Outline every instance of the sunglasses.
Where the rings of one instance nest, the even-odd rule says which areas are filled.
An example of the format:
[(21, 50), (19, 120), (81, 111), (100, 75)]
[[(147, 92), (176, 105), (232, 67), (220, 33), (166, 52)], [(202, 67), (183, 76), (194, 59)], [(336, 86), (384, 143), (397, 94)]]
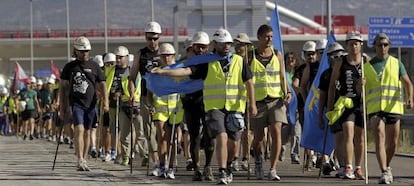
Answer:
[(387, 47), (390, 45), (387, 43), (381, 43), (376, 45), (378, 47)]
[(336, 56), (332, 56), (332, 58), (337, 59), (342, 57), (342, 55), (334, 55)]
[(149, 41), (156, 41), (160, 38), (158, 37), (151, 37), (153, 38), (147, 37), (146, 40)]

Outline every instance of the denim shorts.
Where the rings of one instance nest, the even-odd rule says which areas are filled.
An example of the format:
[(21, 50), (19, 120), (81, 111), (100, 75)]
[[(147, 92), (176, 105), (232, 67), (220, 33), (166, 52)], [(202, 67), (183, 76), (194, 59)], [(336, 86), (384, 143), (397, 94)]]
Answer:
[(74, 104), (72, 107), (72, 114), (74, 127), (80, 124), (83, 124), (85, 129), (90, 129), (96, 121), (96, 110), (95, 106), (93, 106), (90, 108), (81, 107), (81, 106)]

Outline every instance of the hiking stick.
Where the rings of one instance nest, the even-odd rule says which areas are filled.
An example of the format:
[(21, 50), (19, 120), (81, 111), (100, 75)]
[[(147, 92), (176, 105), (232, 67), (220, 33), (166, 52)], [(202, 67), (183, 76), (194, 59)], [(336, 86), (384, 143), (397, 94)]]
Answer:
[[(178, 103), (174, 110), (173, 122), (172, 126), (173, 124), (171, 131), (170, 141), (168, 155), (168, 162), (170, 165), (171, 160), (171, 156), (172, 152), (173, 143), (175, 143), (175, 135), (176, 119), (178, 107)], [(179, 98), (179, 94), (177, 94), (176, 99), (178, 102)], [(177, 149), (177, 145), (175, 145), (175, 149), (176, 147)], [(175, 159), (177, 155), (175, 153)], [(175, 150), (176, 153), (176, 149)]]
[(133, 129), (134, 113), (134, 109), (132, 104), (130, 107), (130, 115), (131, 113), (130, 120), (130, 131), (131, 135), (130, 140), (130, 174), (132, 174), (133, 170), (132, 171), (133, 163), (133, 159), (132, 157), (134, 144), (133, 146)]
[[(118, 141), (119, 135), (118, 137), (119, 133), (119, 96), (117, 96), (116, 99), (116, 103), (115, 120), (115, 146), (116, 156), (118, 156), (119, 151), (118, 150), (118, 145), (119, 139)], [(117, 159), (116, 157), (115, 161), (116, 163)]]
[[(328, 125), (326, 124), (324, 128), (324, 135), (323, 140), (322, 155), (322, 159), (325, 155), (325, 152), (327, 139), (328, 131)], [(319, 170), (318, 179), (320, 179), (322, 170), (323, 168), (322, 164), (321, 163)]]
[[(363, 117), (364, 135), (364, 166), (366, 178), (365, 180), (365, 184), (368, 184), (368, 166), (367, 159), (368, 161), (367, 154), (367, 124), (366, 112), (365, 93), (365, 87), (363, 84), (361, 93), (363, 108), (362, 107)], [(363, 80), (364, 76), (364, 59), (362, 54), (361, 61), (361, 77)]]
[[(52, 169), (53, 172), (55, 167), (58, 151), (59, 147), (60, 143), (61, 142), (57, 141), (57, 145), (54, 158)], [(64, 126), (64, 124), (62, 120), (62, 125), (60, 130), (59, 133), (59, 139), (61, 138)], [(57, 112), (57, 117), (59, 117), (59, 112)]]

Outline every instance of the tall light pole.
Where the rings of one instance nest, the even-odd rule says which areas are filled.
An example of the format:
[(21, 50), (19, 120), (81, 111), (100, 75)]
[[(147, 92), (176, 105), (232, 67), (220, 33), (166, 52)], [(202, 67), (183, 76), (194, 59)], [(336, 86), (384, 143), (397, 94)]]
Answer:
[(109, 52), (108, 51), (108, 36), (107, 21), (107, 0), (104, 0), (104, 35), (105, 49), (105, 53)]
[(151, 21), (154, 21), (154, 0), (151, 0)]
[(326, 24), (327, 32), (327, 38), (328, 38), (330, 33), (332, 29), (332, 17), (331, 13), (332, 15), (331, 6), (331, 0), (327, 0), (327, 26)]
[(33, 7), (32, 6), (33, 2), (34, 1), (30, 0), (30, 66), (31, 72), (30, 70), (31, 75), (34, 75), (34, 68), (33, 59), (34, 55), (33, 48), (33, 9), (32, 11)]
[(67, 35), (67, 61), (69, 62), (71, 60), (70, 43), (70, 30), (69, 13), (69, 0), (66, 0), (66, 19)]
[(227, 1), (225, 0), (223, 0), (223, 21), (224, 25), (223, 23), (224, 29), (228, 30), (227, 29)]

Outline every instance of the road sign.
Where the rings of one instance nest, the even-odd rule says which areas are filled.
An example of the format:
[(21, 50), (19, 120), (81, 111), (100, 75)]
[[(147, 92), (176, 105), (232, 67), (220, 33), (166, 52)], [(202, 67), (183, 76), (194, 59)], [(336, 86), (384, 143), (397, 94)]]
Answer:
[(369, 21), (369, 26), (368, 45), (372, 47), (372, 43), (376, 35), (380, 33), (384, 33), (387, 34), (391, 41), (393, 47), (403, 47), (407, 48), (410, 47), (414, 48), (414, 17), (406, 17), (402, 18), (392, 17), (370, 17), (368, 23)]

